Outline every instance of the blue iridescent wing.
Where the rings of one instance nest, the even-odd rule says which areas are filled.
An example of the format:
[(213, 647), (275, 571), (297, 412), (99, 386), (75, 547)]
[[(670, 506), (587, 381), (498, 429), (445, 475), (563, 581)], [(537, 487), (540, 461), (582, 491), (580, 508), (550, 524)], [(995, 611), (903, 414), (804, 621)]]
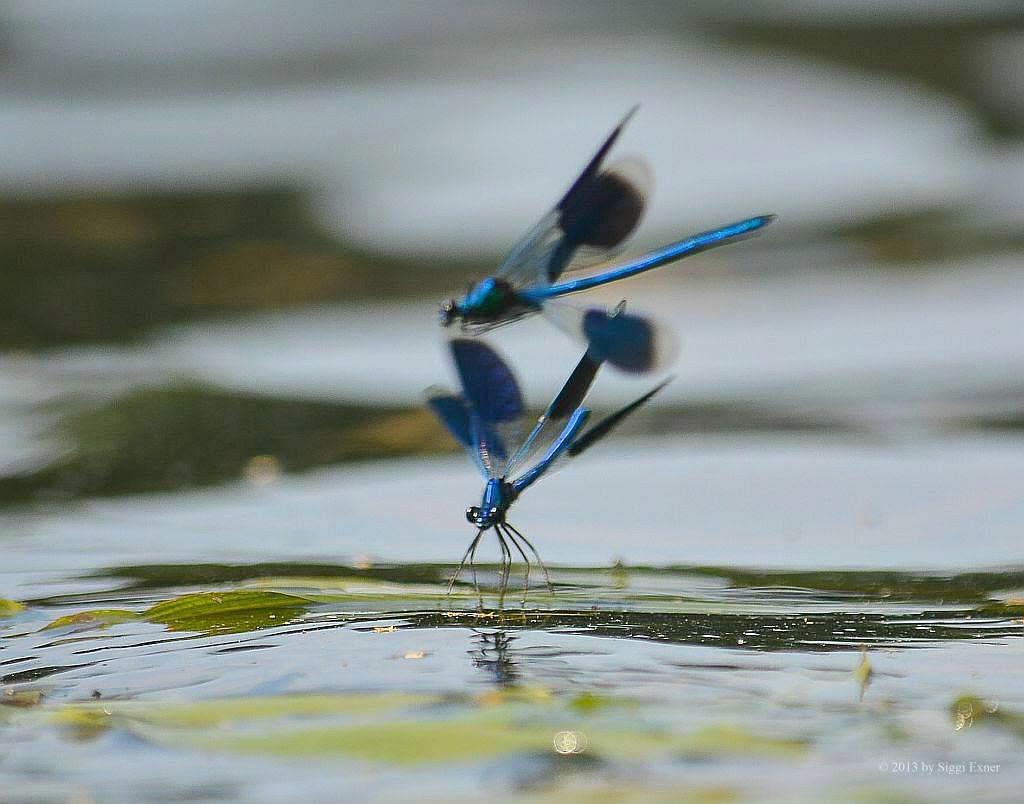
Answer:
[(756, 216), (686, 238), (600, 274), (581, 278), (554, 285), (541, 285), (521, 291), (521, 295), (527, 300), (541, 305), (548, 299), (593, 288), (647, 271), (694, 254), (751, 237), (773, 221), (776, 216), (768, 214)]
[(644, 314), (626, 311), (624, 302), (610, 311), (600, 307), (579, 308), (566, 303), (552, 301), (543, 308), (543, 316), (578, 342), (586, 346), (592, 358), (607, 362), (621, 371), (638, 374), (664, 369), (674, 361), (678, 353), (678, 342), (672, 330)]
[(469, 448), (472, 444), (472, 440), (469, 417), (469, 411), (464, 398), (437, 387), (431, 387), (426, 393), (428, 406), (453, 438), (463, 446)]
[(499, 476), (509, 457), (510, 445), (518, 443), (519, 428), (525, 409), (519, 386), (509, 366), (494, 350), (480, 340), (459, 338), (450, 340), (449, 345), (462, 388), (462, 395), (466, 402), (468, 411), (468, 429), (473, 447), (488, 475), (494, 477)]
[(467, 452), (474, 464), (485, 478), (491, 477), (491, 473), (481, 455), (474, 431), (477, 426), (473, 424), (471, 411), (465, 399), (461, 396), (433, 386), (426, 391), (427, 405), (444, 426), (449, 433)]
[(644, 316), (625, 312), (612, 313), (600, 308), (589, 308), (583, 313), (582, 330), (592, 352), (620, 370), (631, 373), (645, 373), (665, 364), (668, 355), (675, 352), (665, 344), (664, 332), (650, 319)]
[(523, 400), (515, 377), (510, 368), (500, 356), (484, 342), (475, 339), (457, 338), (451, 340), (449, 344), (465, 398), (475, 413), (485, 422), (491, 423), (515, 421), (524, 411)]
[(603, 161), (636, 109), (635, 106), (610, 134), (559, 202), (513, 248), (495, 274), (515, 287), (545, 286), (558, 279), (563, 272), (604, 259), (632, 233), (644, 212), (650, 173), (641, 159), (626, 160), (602, 170)]
[(500, 469), (507, 461), (508, 451), (506, 439), (500, 434), (493, 424), (484, 421), (473, 411), (470, 415), (470, 430), (473, 448), (478, 459), (478, 464), (487, 478), (500, 477)]
[(516, 443), (503, 434), (500, 426), (485, 422), (471, 408), (467, 401), (460, 395), (452, 394), (441, 389), (428, 389), (427, 404), (453, 438), (463, 446), (473, 463), (485, 478), (499, 477), (499, 470), (508, 462), (508, 443)]
[(575, 410), (565, 427), (540, 461), (511, 483), (517, 493), (521, 493), (544, 474), (559, 457), (568, 450), (579, 432), (585, 424), (590, 414), (588, 409), (581, 407)]
[(558, 393), (538, 420), (515, 454), (509, 460), (504, 471), (505, 476), (512, 474), (516, 468), (532, 455), (536, 448), (545, 443), (547, 433), (562, 425), (582, 403), (590, 388), (603, 361), (594, 357), (588, 350), (582, 357)]
[(634, 105), (626, 114), (605, 140), (557, 205), (554, 209), (559, 210), (572, 207), (573, 203), (572, 199), (588, 186), (599, 173), (604, 160), (625, 127), (639, 108), (639, 105)]

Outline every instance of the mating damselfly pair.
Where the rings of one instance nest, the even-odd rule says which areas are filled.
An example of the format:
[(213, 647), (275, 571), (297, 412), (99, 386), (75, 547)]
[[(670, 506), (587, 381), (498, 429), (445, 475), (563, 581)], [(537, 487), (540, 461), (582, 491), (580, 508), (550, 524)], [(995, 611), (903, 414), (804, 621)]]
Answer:
[(458, 322), (464, 334), (477, 335), (539, 312), (586, 346), (585, 353), (557, 395), (531, 429), (524, 428), (525, 408), (517, 381), (507, 362), (483, 342), (463, 337), (452, 339), (449, 345), (461, 387), (458, 393), (429, 389), (427, 402), (452, 436), (467, 450), (486, 482), (481, 504), (467, 509), (466, 518), (478, 529), (449, 585), (449, 591), (468, 562), (476, 585), (475, 554), (483, 534), (494, 529), (501, 552), (500, 592), (503, 599), (508, 584), (514, 548), (524, 563), (524, 598), (529, 585), (531, 563), (527, 551), (544, 567), (531, 542), (506, 520), (508, 510), (518, 497), (557, 463), (584, 451), (664, 387), (666, 380), (587, 430), (590, 411), (582, 404), (602, 364), (607, 363), (624, 372), (639, 374), (659, 369), (671, 360), (674, 337), (646, 315), (625, 309), (625, 301), (610, 311), (601, 307), (577, 308), (560, 303), (559, 298), (638, 274), (694, 254), (755, 235), (775, 218), (771, 215), (759, 215), (694, 235), (594, 275), (562, 281), (563, 275), (603, 261), (636, 229), (645, 208), (650, 173), (640, 159), (626, 159), (604, 168), (604, 161), (636, 107), (615, 127), (559, 202), (514, 246), (495, 274), (478, 282), (460, 299), (451, 299), (441, 307), (441, 322), (446, 328)]

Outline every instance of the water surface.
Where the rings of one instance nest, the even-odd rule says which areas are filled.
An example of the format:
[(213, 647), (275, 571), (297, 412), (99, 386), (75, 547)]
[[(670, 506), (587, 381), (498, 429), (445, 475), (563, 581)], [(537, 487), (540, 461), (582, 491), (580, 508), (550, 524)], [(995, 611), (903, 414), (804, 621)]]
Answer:
[[(1020, 672), (1024, 573), (1011, 532), (1023, 517), (1015, 487), (1024, 454), (1016, 442), (973, 437), (919, 445), (868, 446), (855, 440), (748, 435), (621, 443), (532, 488), (512, 512), (549, 562), (553, 591), (535, 566), (525, 605), (518, 564), (503, 609), (498, 609), (496, 546), (481, 551), (479, 600), (467, 574), (447, 597), (446, 581), (470, 534), (459, 511), (479, 493), (471, 469), (454, 459), (410, 459), (322, 470), (264, 485), (241, 484), (203, 491), (101, 500), (5, 513), (0, 532), (8, 559), (0, 579), (5, 595), (25, 605), (0, 620), (2, 774), (27, 801), (90, 795), (109, 800), (178, 797), (193, 800), (274, 800), (286, 792), (318, 800), (341, 788), (377, 797), (648, 795), (821, 800), (894, 791), (908, 798), (1006, 800), (1024, 781), (1019, 755), (1024, 732), (1024, 680)], [(971, 772), (970, 762), (1000, 767)]]

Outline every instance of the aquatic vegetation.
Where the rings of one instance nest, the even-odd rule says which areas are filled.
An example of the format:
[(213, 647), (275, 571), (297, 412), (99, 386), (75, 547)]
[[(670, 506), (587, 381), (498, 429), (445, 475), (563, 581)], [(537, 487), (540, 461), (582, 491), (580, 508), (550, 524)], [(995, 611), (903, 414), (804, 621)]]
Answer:
[[(936, 706), (953, 734), (973, 725), (1021, 734), (1015, 709), (968, 696), (950, 704), (943, 682), (940, 702), (921, 697), (917, 675), (924, 670), (953, 680), (960, 662), (936, 660), (936, 655), (960, 656), (958, 645), (993, 654), (1024, 636), (1009, 589), (1019, 588), (1019, 569), (965, 574), (801, 572), (798, 589), (792, 572), (640, 567), (551, 568), (555, 594), (538, 587), (523, 608), (476, 610), (476, 594), (464, 586), (445, 594), (450, 566), (283, 563), (142, 565), (96, 571), (79, 591), (26, 601), (5, 636), (0, 740), (57, 739), (66, 751), (101, 757), (123, 741), (142, 742), (171, 762), (194, 766), (199, 755), (223, 770), (258, 757), (273, 775), (311, 759), (349, 775), (359, 768), (389, 769), (399, 787), (410, 780), (501, 772), (505, 784), (544, 791), (617, 790), (623, 774), (650, 777), (635, 790), (691, 789), (695, 768), (709, 781), (692, 789), (743, 797), (757, 794), (747, 782), (770, 769), (797, 780), (827, 757), (845, 768), (842, 794), (886, 781), (854, 772), (866, 755), (874, 764), (900, 751), (930, 756), (946, 748), (928, 715)], [(485, 602), (498, 604), (500, 567), (478, 567)], [(863, 688), (865, 645), (869, 646), (871, 686)], [(840, 735), (856, 757), (835, 748)]]
[[(623, 723), (591, 718), (562, 696), (521, 694), (498, 701), (461, 696), (390, 693), (320, 694), (210, 700), (187, 704), (122, 701), (79, 703), (39, 713), (78, 739), (93, 739), (109, 729), (123, 728), (148, 741), (171, 746), (238, 752), (294, 759), (337, 755), (399, 765), (483, 760), (512, 753), (582, 753), (614, 760), (662, 755), (693, 757), (798, 757), (807, 751), (806, 741), (762, 736), (734, 726), (713, 726), (687, 732), (623, 727)], [(576, 731), (560, 730), (570, 713)], [(578, 735), (571, 749), (566, 738), (559, 742), (559, 735)]]
[(60, 415), (51, 435), (68, 447), (47, 466), (21, 474), (0, 477), (0, 503), (172, 490), (248, 479), (255, 484), (275, 479), (276, 475), (339, 462), (413, 454), (434, 454), (451, 450), (441, 429), (423, 409), (317, 402), (233, 391), (202, 383), (178, 383), (170, 386), (138, 389), (93, 406), (72, 402), (48, 413)]
[(962, 695), (955, 699), (950, 706), (950, 711), (956, 731), (984, 725), (1004, 729), (1024, 740), (1024, 714), (1007, 709), (996, 702), (973, 695)]
[(87, 610), (68, 615), (61, 616), (44, 626), (47, 629), (56, 629), (60, 628), (77, 629), (103, 628), (137, 619), (138, 615), (130, 610), (120, 609), (97, 609), (93, 610)]
[(16, 601), (0, 598), (0, 617), (5, 617), (10, 616), (24, 610), (24, 605)]
[[(212, 315), (372, 297), (385, 290), (392, 298), (430, 292), (433, 281), (404, 261), (362, 253), (324, 228), (312, 213), (311, 192), (298, 186), (272, 186), (155, 192), (115, 192), (65, 196), (0, 197), (0, 218), (6, 225), (0, 244), (0, 262), (19, 268), (0, 272), (0, 346), (20, 348), (93, 341), (122, 341), (139, 337), (154, 327), (171, 322), (194, 320)], [(479, 265), (447, 259), (430, 264), (430, 276), (460, 281)]]

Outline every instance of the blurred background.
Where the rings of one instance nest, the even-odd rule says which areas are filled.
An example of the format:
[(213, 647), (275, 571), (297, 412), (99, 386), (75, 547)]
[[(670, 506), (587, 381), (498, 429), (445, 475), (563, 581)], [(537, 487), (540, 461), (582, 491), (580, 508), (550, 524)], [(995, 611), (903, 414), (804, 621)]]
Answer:
[[(724, 0), (517, 3), (504, 0), (0, 0), (0, 776), (17, 801), (336, 801), (340, 789), (382, 799), (638, 800), (648, 790), (670, 800), (949, 800), (1020, 800), (1024, 696), (1018, 646), (1024, 608), (1024, 8), (1020, 0)], [(564, 191), (616, 123), (640, 103), (611, 157), (643, 154), (655, 175), (648, 211), (623, 257), (762, 212), (779, 216), (762, 234), (573, 299), (649, 311), (680, 337), (675, 380), (619, 432), (525, 494), (509, 515), (550, 566), (558, 590), (547, 595), (537, 570), (521, 610), (517, 563), (504, 615), (477, 617), (469, 572), (451, 598), (446, 583), (474, 532), (462, 512), (479, 502), (483, 481), (422, 405), (426, 386), (454, 383), (437, 306), (489, 272)], [(538, 315), (488, 336), (516, 368), (529, 403), (540, 410), (579, 359), (580, 348)], [(600, 414), (642, 394), (663, 377), (629, 378), (604, 369), (587, 401)], [(483, 588), (497, 588), (498, 545), (488, 537), (477, 554)], [(558, 735), (592, 735), (590, 753), (563, 757)]]
[[(763, 237), (709, 253), (588, 297), (650, 310), (677, 330), (684, 345), (676, 379), (632, 433), (843, 434), (870, 444), (905, 439), (939, 443), (953, 431), (1008, 433), (1024, 424), (1024, 17), (1018, 0), (829, 0), (616, 4), (565, 2), (538, 7), (501, 2), (129, 2), (6, 0), (0, 9), (0, 499), (17, 510), (82, 498), (245, 481), (259, 487), (290, 472), (359, 459), (451, 452), (452, 445), (419, 404), (423, 387), (450, 378), (436, 305), (492, 269), (512, 243), (554, 202), (626, 109), (642, 104), (615, 152), (645, 154), (656, 174), (655, 192), (630, 254), (758, 212), (780, 216)], [(511, 357), (537, 407), (570, 369), (579, 349), (539, 320), (500, 331), (493, 340)], [(594, 391), (593, 405), (605, 409), (647, 387), (608, 373)], [(453, 468), (467, 497), (437, 503), (454, 521), (476, 491), (469, 468)]]

